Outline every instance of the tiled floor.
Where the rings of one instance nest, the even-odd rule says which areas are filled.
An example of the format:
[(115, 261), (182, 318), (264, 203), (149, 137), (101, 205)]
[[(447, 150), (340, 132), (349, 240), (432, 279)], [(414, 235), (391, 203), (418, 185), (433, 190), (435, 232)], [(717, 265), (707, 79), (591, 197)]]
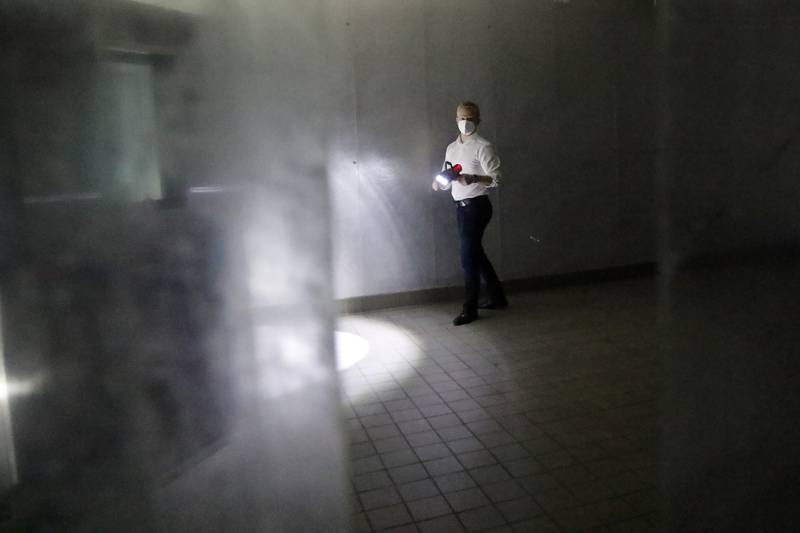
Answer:
[(508, 310), (484, 312), (476, 323), (456, 328), (450, 324), (459, 307), (455, 303), (399, 308), (342, 317), (339, 329), (360, 335), (371, 344), (368, 356), (342, 374), (345, 413), (350, 435), (355, 531), (430, 532), (490, 531), (555, 532), (639, 532), (657, 529), (655, 445), (657, 440), (656, 401), (658, 374), (655, 333), (655, 293), (653, 280), (635, 280), (514, 295)]

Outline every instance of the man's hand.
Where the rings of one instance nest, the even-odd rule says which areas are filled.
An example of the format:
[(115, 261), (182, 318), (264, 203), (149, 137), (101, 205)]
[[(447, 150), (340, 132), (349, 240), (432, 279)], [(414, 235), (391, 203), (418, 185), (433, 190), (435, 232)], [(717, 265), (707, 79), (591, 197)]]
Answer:
[(432, 188), (434, 191), (438, 191), (439, 190), (439, 186), (438, 182), (434, 179), (432, 183)]

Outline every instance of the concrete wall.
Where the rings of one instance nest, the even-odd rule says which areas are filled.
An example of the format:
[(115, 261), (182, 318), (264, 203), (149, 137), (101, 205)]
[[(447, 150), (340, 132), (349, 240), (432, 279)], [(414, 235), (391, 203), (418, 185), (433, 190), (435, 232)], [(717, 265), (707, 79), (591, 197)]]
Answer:
[(800, 51), (796, 28), (800, 20), (798, 5), (781, 2), (701, 2), (677, 0), (659, 3), (659, 48), (663, 53), (659, 187), (661, 228), (662, 302), (664, 381), (661, 479), (664, 492), (665, 531), (791, 531), (800, 523), (800, 396), (797, 392), (800, 363), (797, 358), (800, 316), (800, 218), (798, 111), (800, 107), (800, 79), (797, 74)]
[(405, 2), (351, 0), (342, 4), (335, 30), (347, 39), (349, 60), (339, 66), (350, 78), (334, 89), (337, 123), (330, 132), (338, 138), (331, 168), (337, 297), (387, 293), (461, 284), (453, 208), (448, 194), (430, 191), (431, 176), (441, 165), (446, 145), (455, 138), (455, 105), (466, 98), (478, 101), (484, 117), (479, 133), (496, 143), (506, 176), (502, 188), (491, 194), (496, 212), (484, 242), (502, 278), (513, 279), (653, 261), (655, 257), (653, 210), (653, 62), (654, 14), (652, 1), (608, 1), (416, 0)]

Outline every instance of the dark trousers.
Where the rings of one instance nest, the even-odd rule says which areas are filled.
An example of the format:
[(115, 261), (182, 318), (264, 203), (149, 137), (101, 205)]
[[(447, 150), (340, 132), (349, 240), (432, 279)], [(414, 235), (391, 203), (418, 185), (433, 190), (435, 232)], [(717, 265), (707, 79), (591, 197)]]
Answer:
[(472, 313), (477, 311), (481, 276), (485, 280), (489, 297), (492, 301), (505, 302), (505, 296), (502, 286), (493, 267), (485, 253), (482, 246), (482, 238), (485, 230), (492, 216), (492, 205), (487, 196), (483, 195), (466, 201), (456, 202), (458, 230), (460, 239), (460, 254), (466, 289), (466, 300), (464, 306), (464, 311)]

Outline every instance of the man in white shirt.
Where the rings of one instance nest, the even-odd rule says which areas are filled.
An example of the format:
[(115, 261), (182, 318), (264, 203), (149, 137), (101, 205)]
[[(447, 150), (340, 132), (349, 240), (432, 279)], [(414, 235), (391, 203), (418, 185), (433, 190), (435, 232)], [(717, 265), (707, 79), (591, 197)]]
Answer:
[[(463, 170), (458, 179), (443, 186), (435, 180), (431, 185), (434, 190), (451, 190), (456, 205), (461, 261), (466, 287), (466, 299), (462, 311), (452, 322), (457, 326), (469, 323), (478, 318), (478, 308), (501, 309), (508, 305), (501, 283), (482, 247), (482, 236), (492, 216), (492, 207), (487, 194), (488, 189), (498, 187), (500, 179), (500, 162), (491, 143), (476, 133), (480, 120), (480, 110), (474, 102), (462, 102), (457, 108), (457, 123), (460, 133), (457, 139), (447, 147), (445, 160), (455, 165), (460, 164)], [(479, 304), (480, 280), (481, 276), (485, 280), (489, 299)]]

